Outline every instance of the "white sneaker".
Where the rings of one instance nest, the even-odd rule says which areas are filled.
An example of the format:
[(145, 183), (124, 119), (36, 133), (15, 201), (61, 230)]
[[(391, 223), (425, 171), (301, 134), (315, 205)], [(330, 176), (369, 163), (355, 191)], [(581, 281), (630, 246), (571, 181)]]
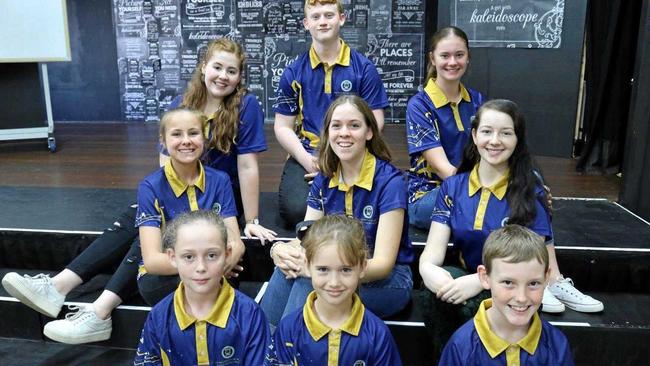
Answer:
[(9, 294), (17, 299), (24, 304), (37, 311), (52, 318), (56, 318), (60, 311), (66, 297), (56, 290), (49, 275), (41, 274), (31, 277), (27, 275), (21, 276), (13, 271), (5, 275), (2, 280), (2, 285)]
[(65, 319), (53, 321), (46, 324), (44, 328), (44, 334), (49, 338), (62, 343), (71, 344), (78, 344), (102, 341), (110, 338), (112, 330), (112, 321), (110, 317), (105, 320), (100, 319), (95, 313), (91, 305), (82, 307), (74, 306), (68, 306), (73, 312), (66, 314)]
[(543, 295), (541, 311), (548, 313), (561, 313), (565, 311), (565, 305), (554, 296), (550, 291), (548, 287), (545, 287)]
[(561, 279), (548, 287), (555, 297), (571, 309), (576, 311), (590, 313), (603, 311), (604, 307), (602, 302), (584, 294), (574, 287), (573, 281), (569, 278)]

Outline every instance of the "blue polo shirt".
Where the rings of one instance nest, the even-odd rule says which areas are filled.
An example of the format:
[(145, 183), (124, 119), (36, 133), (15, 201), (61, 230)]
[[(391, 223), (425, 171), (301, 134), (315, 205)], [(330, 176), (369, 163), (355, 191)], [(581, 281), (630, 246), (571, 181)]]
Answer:
[(433, 171), (422, 154), (427, 150), (438, 147), (442, 147), (450, 163), (457, 167), (462, 159), (464, 147), (471, 134), (471, 123), (478, 109), (483, 102), (483, 96), (475, 90), (466, 88), (461, 84), (461, 99), (460, 103), (450, 102), (434, 80), (430, 78), (424, 89), (420, 91), (409, 100), (406, 113), (406, 118), (408, 150), (410, 157), (410, 167), (408, 175), (409, 203), (413, 202), (437, 187), (443, 181)]
[(323, 124), (323, 119), (330, 104), (340, 95), (354, 93), (363, 98), (373, 110), (385, 108), (389, 105), (387, 95), (382, 81), (374, 64), (362, 54), (349, 48), (347, 44), (341, 40), (341, 49), (337, 59), (333, 65), (324, 64), (317, 55), (312, 45), (309, 51), (302, 54), (293, 62), (285, 68), (276, 91), (276, 100), (273, 106), (275, 112), (288, 116), (297, 116), (297, 130), (298, 136), (306, 150), (311, 153), (318, 147), (320, 134)]
[[(451, 230), (451, 236), (450, 240), (456, 248), (460, 250), (467, 270), (472, 273), (476, 272), (477, 266), (481, 264), (483, 244), (491, 232), (505, 225), (510, 214), (510, 210), (506, 197), (508, 186), (508, 173), (492, 186), (486, 187), (481, 185), (478, 175), (478, 163), (472, 171), (450, 177), (442, 183), (432, 215), (432, 220), (449, 226)], [(534, 219), (528, 226), (534, 232), (544, 237), (547, 243), (552, 243), (553, 235), (549, 213), (542, 203), (546, 200), (542, 186), (537, 186), (535, 192), (535, 201), (536, 215)]]
[[(259, 103), (255, 95), (251, 93), (246, 93), (240, 102), (239, 115), (240, 122), (238, 126), (235, 142), (231, 149), (230, 153), (226, 154), (214, 148), (208, 149), (201, 159), (205, 165), (225, 172), (228, 174), (233, 185), (239, 187), (239, 181), (237, 165), (237, 156), (250, 153), (259, 153), (267, 150), (267, 145), (264, 133), (264, 115)], [(204, 135), (208, 137), (208, 141), (211, 136), (216, 114), (216, 113), (206, 118)], [(182, 100), (182, 96), (177, 96), (169, 106), (169, 110), (180, 107)], [(168, 156), (168, 153), (161, 146), (160, 152)]]
[(541, 320), (536, 312), (534, 315), (528, 333), (517, 343), (511, 344), (497, 336), (490, 328), (486, 312), (492, 305), (492, 299), (487, 299), (482, 302), (476, 315), (457, 330), (446, 344), (439, 364), (447, 366), (484, 365), (531, 366), (573, 366), (574, 364), (569, 344), (565, 335), (546, 321)]
[(267, 349), (271, 342), (269, 326), (264, 314), (255, 302), (231, 287), (224, 278), (220, 291), (212, 310), (206, 318), (199, 320), (186, 312), (184, 302), (184, 287), (182, 282), (174, 293), (167, 296), (152, 308), (144, 326), (134, 361), (134, 365), (263, 365)]
[(315, 292), (311, 292), (303, 308), (292, 312), (280, 321), (274, 335), (275, 360), (278, 365), (299, 365), (303, 366), (332, 365), (381, 365), (400, 366), (402, 363), (395, 343), (387, 326), (380, 319), (365, 308), (358, 296), (354, 294), (352, 309), (349, 317), (340, 329), (333, 329), (321, 322), (313, 309), (313, 304), (317, 296)]
[(320, 211), (327, 215), (343, 214), (360, 220), (363, 225), (366, 235), (366, 240), (371, 257), (373, 256), (380, 215), (395, 209), (404, 209), (404, 220), (402, 224), (402, 231), (396, 264), (409, 264), (414, 260), (414, 254), (408, 234), (408, 219), (406, 207), (406, 183), (402, 172), (389, 163), (376, 157), (366, 150), (360, 174), (355, 185), (348, 186), (341, 178), (340, 167), (331, 179), (319, 173), (313, 180), (307, 200), (308, 206)]
[(232, 217), (237, 215), (233, 194), (229, 179), (227, 174), (208, 167), (204, 168), (199, 162), (199, 177), (195, 185), (188, 185), (180, 179), (172, 167), (171, 160), (146, 178), (140, 183), (137, 194), (138, 204), (135, 227), (145, 226), (158, 227), (163, 230), (166, 223), (182, 213), (202, 209), (213, 210), (224, 218)]

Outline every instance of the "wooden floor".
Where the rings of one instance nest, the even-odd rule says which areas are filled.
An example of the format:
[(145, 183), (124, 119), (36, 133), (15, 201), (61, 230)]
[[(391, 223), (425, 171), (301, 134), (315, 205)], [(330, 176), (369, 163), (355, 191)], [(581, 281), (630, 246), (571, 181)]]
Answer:
[[(0, 141), (0, 185), (7, 186), (116, 188), (135, 189), (139, 181), (157, 167), (157, 124), (107, 122), (103, 123), (56, 123), (55, 130), (58, 152), (50, 153), (47, 149), (45, 140)], [(536, 158), (555, 197), (585, 197), (618, 200), (621, 180), (615, 176), (603, 176), (581, 175), (574, 171), (575, 161), (571, 159), (544, 157)], [(269, 150), (260, 155), (261, 179), (261, 191), (268, 192), (277, 191), (285, 154), (277, 142), (270, 125), (265, 127)], [(395, 165), (403, 169), (407, 168), (409, 164), (403, 125), (387, 125), (384, 133), (393, 153)]]

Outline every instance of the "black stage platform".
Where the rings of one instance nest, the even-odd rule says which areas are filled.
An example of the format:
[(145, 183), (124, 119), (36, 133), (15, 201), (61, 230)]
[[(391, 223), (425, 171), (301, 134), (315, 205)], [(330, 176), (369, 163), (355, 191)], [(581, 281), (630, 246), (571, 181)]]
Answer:
[[(564, 199), (555, 198), (553, 203), (554, 211), (553, 221), (559, 265), (565, 276), (573, 278), (579, 288), (602, 300), (606, 310), (599, 314), (583, 314), (568, 310), (560, 315), (542, 315), (561, 328), (569, 338), (578, 365), (650, 365), (650, 350), (647, 346), (650, 328), (650, 225), (615, 203), (604, 200)], [(135, 200), (135, 191), (114, 189), (21, 188), (0, 186), (0, 205), (4, 213), (0, 217), (0, 277), (11, 270), (32, 274), (45, 271), (56, 273), (108, 226), (114, 221), (114, 217)], [(113, 334), (111, 340), (88, 346), (67, 346), (46, 341), (41, 328), (49, 320), (10, 298), (0, 287), (0, 358), (2, 364), (112, 364), (130, 364), (148, 308), (138, 299), (132, 299), (113, 313)], [(387, 321), (395, 337), (406, 365), (427, 365), (428, 347), (419, 309), (412, 304), (406, 310)], [(267, 247), (261, 247), (257, 241), (249, 240), (240, 289), (253, 298), (260, 296), (272, 269)], [(282, 228), (275, 215), (277, 208), (275, 193), (262, 193), (261, 223), (276, 229), (282, 238), (291, 238), (293, 232)], [(108, 278), (105, 273), (80, 287), (68, 297), (68, 304), (92, 302), (96, 297)], [(419, 254), (426, 240), (426, 232), (411, 230), (411, 236)], [(414, 263), (414, 275), (418, 271)]]

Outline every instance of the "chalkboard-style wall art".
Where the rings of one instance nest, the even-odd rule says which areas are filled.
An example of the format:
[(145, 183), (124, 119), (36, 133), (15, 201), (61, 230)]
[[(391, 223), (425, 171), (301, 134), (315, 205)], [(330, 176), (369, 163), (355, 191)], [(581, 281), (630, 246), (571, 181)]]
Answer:
[[(279, 79), (285, 67), (310, 46), (310, 37), (302, 26), (304, 0), (113, 0), (113, 19), (116, 36), (120, 91), (123, 120), (156, 121), (175, 96), (182, 93), (198, 61), (204, 54), (207, 43), (214, 38), (228, 37), (241, 43), (247, 53), (246, 82), (248, 89), (256, 94), (262, 105), (268, 122), (272, 122), (272, 108)], [(363, 53), (376, 64), (388, 93), (391, 105), (386, 111), (386, 121), (393, 123), (403, 122), (408, 98), (415, 94), (424, 77), (426, 47), (424, 23), (426, 0), (342, 0), (347, 18), (341, 37), (352, 47)]]
[(473, 0), (454, 0), (450, 2), (451, 23), (467, 31), (471, 47), (544, 48), (560, 48), (562, 37), (562, 26), (564, 18), (564, 0), (493, 0), (489, 1)]

